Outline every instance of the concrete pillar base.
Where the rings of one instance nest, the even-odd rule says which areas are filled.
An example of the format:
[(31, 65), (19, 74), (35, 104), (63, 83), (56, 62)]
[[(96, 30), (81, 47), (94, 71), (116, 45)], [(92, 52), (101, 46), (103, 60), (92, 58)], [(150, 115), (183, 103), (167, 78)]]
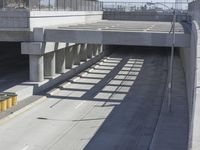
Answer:
[(93, 56), (97, 56), (99, 54), (99, 50), (98, 52), (99, 45), (95, 44), (93, 46)]
[(93, 56), (93, 45), (92, 44), (88, 44), (87, 47), (87, 56), (88, 58), (92, 58)]
[(72, 50), (73, 52), (73, 47), (71, 46), (72, 47), (67, 47), (65, 53), (66, 66), (65, 64), (66, 69), (71, 69), (73, 67), (74, 61), (73, 56), (73, 54)]
[(57, 50), (56, 53), (56, 73), (64, 73), (65, 71), (65, 49), (59, 49), (61, 50)]
[(74, 58), (73, 56), (74, 60), (74, 64), (76, 65), (80, 65), (80, 50), (81, 46), (82, 45), (78, 44), (74, 46), (73, 50)]
[(29, 55), (29, 65), (30, 69), (29, 67), (30, 71), (30, 81), (35, 82), (42, 82), (44, 79), (44, 59), (43, 55)]
[(50, 78), (55, 76), (55, 71), (56, 73), (55, 66), (55, 52), (50, 52), (52, 53), (48, 53), (44, 55), (44, 76), (49, 77)]
[(87, 61), (87, 44), (81, 44), (80, 55), (80, 60), (83, 61)]

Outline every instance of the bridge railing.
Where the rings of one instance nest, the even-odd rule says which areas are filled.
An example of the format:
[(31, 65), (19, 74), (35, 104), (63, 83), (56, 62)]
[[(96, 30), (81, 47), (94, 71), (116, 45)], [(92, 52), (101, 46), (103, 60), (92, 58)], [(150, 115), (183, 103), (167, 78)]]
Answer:
[[(106, 11), (112, 11), (117, 12), (115, 11), (126, 12), (166, 12), (164, 13), (171, 11), (171, 9), (176, 9), (183, 12), (187, 12), (188, 8), (188, 3), (186, 2), (164, 2), (164, 3), (157, 1), (159, 2), (152, 2), (154, 3), (148, 2), (140, 2), (131, 1), (127, 2), (103, 2), (103, 10)], [(154, 5), (149, 5), (149, 4), (153, 4)]]
[(12, 9), (19, 10), (24, 9), (40, 11), (101, 11), (102, 9), (102, 2), (91, 0), (0, 0), (0, 9)]

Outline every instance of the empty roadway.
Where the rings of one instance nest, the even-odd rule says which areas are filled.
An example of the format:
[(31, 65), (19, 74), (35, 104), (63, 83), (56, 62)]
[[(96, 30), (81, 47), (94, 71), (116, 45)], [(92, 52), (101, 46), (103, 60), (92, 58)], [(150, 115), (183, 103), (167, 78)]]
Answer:
[[(121, 47), (119, 51), (114, 52), (111, 56), (105, 58), (100, 62), (84, 72), (80, 75), (58, 86), (59, 90), (53, 93), (46, 98), (44, 102), (16, 117), (0, 125), (0, 149), (13, 150), (78, 150), (82, 149), (91, 150), (132, 150), (146, 150), (150, 148), (152, 150), (186, 150), (188, 134), (188, 114), (185, 87), (185, 83), (182, 66), (178, 55), (175, 56), (174, 86), (172, 114), (167, 114), (166, 111), (165, 97), (168, 68), (168, 53), (166, 49), (161, 51), (158, 47), (149, 49), (143, 48), (136, 49), (132, 47)], [(130, 48), (130, 52), (125, 50)]]

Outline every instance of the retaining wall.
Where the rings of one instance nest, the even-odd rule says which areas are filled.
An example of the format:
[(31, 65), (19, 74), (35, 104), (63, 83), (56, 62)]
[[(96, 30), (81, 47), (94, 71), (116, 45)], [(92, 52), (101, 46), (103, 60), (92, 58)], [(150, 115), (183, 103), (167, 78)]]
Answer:
[(187, 87), (187, 92), (189, 108), (190, 128), (188, 150), (199, 150), (200, 148), (200, 142), (199, 144), (200, 138), (200, 116), (199, 118), (200, 110), (200, 61), (200, 32), (198, 24), (196, 21), (193, 21), (191, 27), (191, 47), (189, 48), (185, 48), (180, 50), (180, 54), (183, 64), (185, 72), (186, 81)]

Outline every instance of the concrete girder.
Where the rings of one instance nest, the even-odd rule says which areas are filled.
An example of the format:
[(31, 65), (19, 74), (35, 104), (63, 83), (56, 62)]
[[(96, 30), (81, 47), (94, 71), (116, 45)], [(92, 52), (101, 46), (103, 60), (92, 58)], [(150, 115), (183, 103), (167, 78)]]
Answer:
[[(45, 32), (45, 39), (43, 39), (47, 42), (59, 42), (76, 43), (80, 43), (99, 44), (122, 45), (126, 45), (147, 46), (155, 46), (170, 47), (172, 44), (172, 37), (173, 35), (167, 32), (147, 32), (143, 31), (139, 32), (121, 31), (102, 31), (94, 30), (96, 31), (84, 30), (76, 30), (56, 29), (46, 29)], [(176, 33), (176, 41), (175, 46), (178, 47), (189, 47), (190, 45), (190, 34), (182, 33)]]
[(58, 42), (60, 43), (50, 42), (22, 42), (21, 45), (21, 52), (22, 54), (35, 55), (41, 55), (55, 51), (61, 49), (65, 48), (67, 45), (66, 43)]

